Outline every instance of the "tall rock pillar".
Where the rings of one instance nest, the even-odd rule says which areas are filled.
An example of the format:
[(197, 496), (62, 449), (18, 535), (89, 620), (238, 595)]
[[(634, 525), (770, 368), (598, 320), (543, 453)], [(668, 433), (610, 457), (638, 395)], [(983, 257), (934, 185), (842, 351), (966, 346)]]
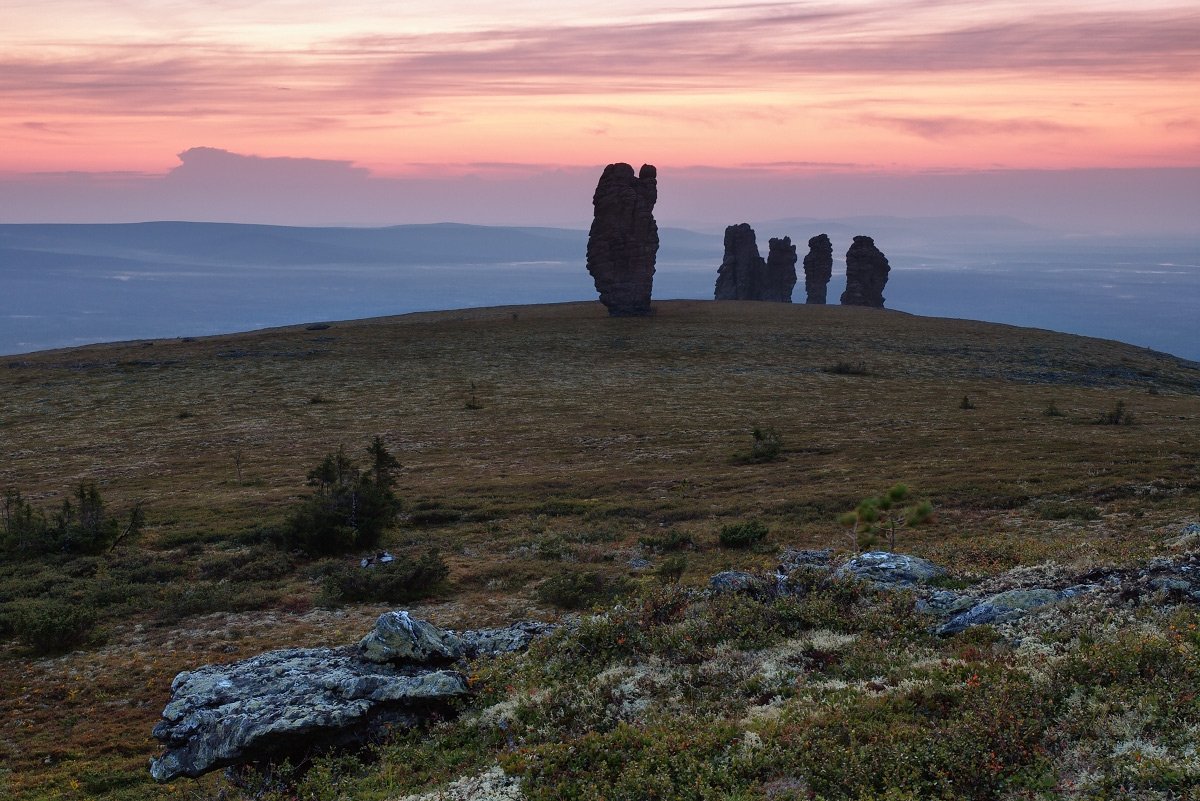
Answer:
[(594, 218), (589, 233), (587, 252), (587, 267), (603, 303), (611, 316), (649, 316), (653, 277), (659, 241), (657, 225), (652, 212), (657, 199), (656, 168), (651, 165), (643, 165), (636, 176), (630, 164), (617, 163), (608, 165), (603, 172), (593, 196)]

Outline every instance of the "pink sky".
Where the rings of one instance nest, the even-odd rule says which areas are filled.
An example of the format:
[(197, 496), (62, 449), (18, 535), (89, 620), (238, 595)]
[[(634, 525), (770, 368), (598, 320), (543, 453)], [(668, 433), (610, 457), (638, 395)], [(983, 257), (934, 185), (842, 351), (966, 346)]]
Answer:
[[(0, 220), (144, 218), (156, 209), (191, 218), (284, 222), (291, 207), (295, 222), (408, 222), (422, 209), (411, 192), (431, 192), (440, 217), (487, 222), (495, 186), (553, 195), (553, 203), (528, 203), (529, 224), (565, 222), (548, 219), (569, 193), (588, 190), (598, 166), (613, 161), (654, 162), (665, 182), (672, 174), (703, 185), (704, 176), (748, 194), (803, 192), (841, 174), (876, 187), (911, 177), (913, 190), (985, 176), (975, 189), (984, 194), (1000, 174), (1060, 177), (1087, 198), (1095, 171), (1133, 170), (1130, 186), (1146, 186), (1146, 203), (1162, 202), (1148, 176), (1162, 178), (1170, 209), (1200, 213), (1193, 177), (1200, 166), (1200, 9), (1193, 0), (1063, 0), (1059, 2), (931, 0), (790, 2), (610, 0), (606, 2), (350, 0), (335, 4), (303, 0), (124, 0), (5, 0), (0, 21)], [(280, 185), (275, 196), (262, 186), (248, 212), (232, 201), (242, 168)], [(295, 205), (298, 186), (307, 192), (349, 193), (341, 214)], [(713, 189), (708, 207), (676, 210), (679, 219), (739, 217)], [(998, 199), (981, 196), (973, 209), (969, 191), (956, 210), (992, 213)], [(810, 198), (776, 216), (819, 212)], [(937, 205), (899, 198), (893, 210)], [(1116, 199), (1109, 216), (1128, 215), (1129, 202)], [(276, 203), (270, 219), (253, 211), (265, 200)], [(395, 215), (380, 215), (379, 203), (395, 202)], [(865, 202), (861, 213), (888, 211)]]

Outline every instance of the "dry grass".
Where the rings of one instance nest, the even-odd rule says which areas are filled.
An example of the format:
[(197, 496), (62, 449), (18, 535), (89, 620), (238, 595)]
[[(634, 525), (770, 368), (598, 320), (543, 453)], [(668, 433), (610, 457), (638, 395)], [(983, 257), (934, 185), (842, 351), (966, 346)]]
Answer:
[[(553, 613), (533, 600), (536, 580), (572, 560), (624, 574), (641, 537), (673, 528), (694, 537), (685, 583), (732, 564), (769, 564), (772, 554), (725, 552), (714, 545), (720, 524), (753, 517), (769, 524), (773, 544), (843, 547), (837, 513), (900, 480), (935, 503), (934, 525), (904, 535), (899, 546), (967, 572), (986, 573), (1051, 559), (1074, 565), (1127, 561), (1149, 555), (1200, 511), (1200, 365), (1130, 346), (1027, 329), (851, 308), (748, 303), (668, 302), (649, 319), (608, 319), (597, 303), (437, 313), (181, 341), (108, 345), (14, 357), (0, 367), (0, 482), (50, 508), (79, 481), (94, 479), (113, 508), (144, 501), (149, 527), (140, 548), (199, 568), (237, 535), (280, 520), (316, 460), (339, 445), (356, 454), (378, 433), (403, 463), (399, 492), (413, 518), (390, 535), (389, 547), (413, 555), (437, 545), (451, 566), (451, 587), (422, 611), (443, 625), (478, 625)], [(273, 612), (191, 618), (173, 630), (151, 627), (152, 609), (115, 624), (105, 648), (36, 661), (9, 644), (0, 663), (0, 774), (14, 797), (70, 797), (81, 776), (128, 774), (130, 786), (91, 794), (151, 798), (160, 792), (139, 779), (155, 746), (148, 736), (175, 672), (203, 662), (237, 658), (272, 646), (353, 640), (381, 609), (307, 610), (317, 587), (300, 569), (281, 585)], [(785, 447), (778, 462), (747, 463), (751, 429), (774, 427)], [(1044, 520), (1039, 504), (1070, 501), (1098, 508), (1096, 520)], [(1136, 426), (1095, 426), (1093, 420), (1120, 399), (1136, 416)], [(826, 370), (837, 362), (864, 363), (868, 375), (841, 375)], [(1043, 414), (1052, 399), (1065, 416)], [(965, 394), (977, 408), (958, 408)]]

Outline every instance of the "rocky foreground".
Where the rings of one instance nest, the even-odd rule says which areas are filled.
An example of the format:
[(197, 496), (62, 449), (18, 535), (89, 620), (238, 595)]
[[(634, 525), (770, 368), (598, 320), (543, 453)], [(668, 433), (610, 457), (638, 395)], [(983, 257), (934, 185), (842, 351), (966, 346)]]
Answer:
[[(197, 776), (228, 765), (255, 764), (374, 741), (394, 727), (410, 728), (430, 718), (452, 716), (450, 701), (472, 694), (465, 672), (467, 661), (523, 650), (556, 626), (527, 621), (504, 628), (456, 633), (396, 611), (384, 614), (358, 644), (341, 648), (291, 649), (274, 651), (228, 665), (208, 665), (178, 675), (172, 685), (172, 697), (153, 733), (167, 748), (150, 769), (158, 781)], [(784, 550), (778, 569), (769, 575), (727, 570), (712, 577), (707, 588), (694, 594), (706, 596), (740, 595), (765, 603), (806, 595), (817, 587), (849, 582), (868, 593), (907, 593), (913, 612), (926, 617), (928, 630), (944, 638), (984, 624), (994, 625), (1015, 644), (1038, 630), (1038, 613), (1048, 608), (1070, 613), (1070, 608), (1085, 598), (1094, 606), (1117, 608), (1149, 604), (1195, 604), (1200, 602), (1200, 556), (1194, 553), (1158, 559), (1134, 568), (1097, 570), (1078, 576), (1054, 565), (1016, 569), (965, 589), (948, 589), (947, 571), (927, 560), (904, 554), (873, 550), (835, 565), (831, 551)], [(1200, 526), (1191, 525), (1184, 536), (1200, 536)]]

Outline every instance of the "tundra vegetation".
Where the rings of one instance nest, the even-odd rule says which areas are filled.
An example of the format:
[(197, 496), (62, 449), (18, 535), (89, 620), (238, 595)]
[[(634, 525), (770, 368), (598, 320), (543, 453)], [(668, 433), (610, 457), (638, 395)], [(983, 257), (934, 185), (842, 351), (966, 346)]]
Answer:
[[(0, 490), (6, 489), (0, 611), (0, 784), (11, 799), (400, 799), (501, 768), (529, 798), (832, 799), (1184, 798), (1200, 781), (1200, 623), (1193, 603), (1168, 593), (1144, 603), (1051, 605), (1024, 629), (1008, 623), (937, 638), (910, 596), (799, 568), (789, 579), (802, 593), (766, 600), (699, 592), (718, 570), (773, 571), (781, 548), (833, 548), (835, 562), (856, 551), (838, 517), (900, 481), (913, 490), (874, 503), (873, 538), (946, 567), (953, 586), (985, 588), (1006, 570), (1036, 576), (1131, 565), (1197, 548), (1200, 501), (1200, 366), (1144, 349), (1046, 332), (837, 306), (665, 301), (652, 318), (613, 320), (597, 304), (470, 310), (179, 341), (125, 343), (10, 357), (0, 367)], [(146, 768), (158, 745), (149, 736), (177, 672), (282, 647), (354, 643), (381, 612), (399, 605), (444, 627), (475, 628), (575, 613), (577, 622), (518, 655), (472, 664), (473, 699), (455, 716), (357, 753), (319, 757), (232, 784), (222, 773), (156, 786)], [(747, 450), (747, 432), (769, 427), (786, 446), (786, 459), (729, 458)], [(905, 526), (915, 498), (937, 513)], [(977, 406), (969, 415), (946, 401), (964, 394)], [(1098, 425), (1097, 409), (1120, 410), (1119, 420)], [(396, 560), (359, 566), (383, 550)]]

